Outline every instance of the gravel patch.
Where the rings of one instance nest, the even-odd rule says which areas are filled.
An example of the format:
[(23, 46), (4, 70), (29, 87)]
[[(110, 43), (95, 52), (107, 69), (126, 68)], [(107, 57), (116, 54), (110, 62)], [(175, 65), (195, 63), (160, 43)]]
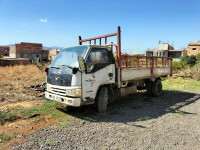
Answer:
[[(103, 114), (98, 114), (93, 107), (87, 107), (83, 109), (73, 109), (66, 112), (66, 113), (71, 114), (74, 118), (69, 127), (65, 128), (57, 124), (54, 125), (36, 132), (26, 137), (28, 141), (12, 149), (18, 150), (27, 149), (40, 149), (44, 150), (51, 149), (106, 149), (176, 149), (200, 149), (200, 94), (183, 92), (167, 91), (160, 98), (150, 98), (144, 95), (139, 94), (139, 97), (137, 94), (130, 97), (123, 101), (110, 104), (107, 112)], [(136, 96), (136, 98), (132, 97)]]

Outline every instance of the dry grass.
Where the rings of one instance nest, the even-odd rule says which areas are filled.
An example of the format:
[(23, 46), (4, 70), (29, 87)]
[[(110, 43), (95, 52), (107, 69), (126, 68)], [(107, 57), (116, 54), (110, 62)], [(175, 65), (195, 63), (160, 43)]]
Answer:
[(46, 75), (44, 71), (40, 71), (36, 66), (32, 65), (28, 65), (24, 66), (25, 65), (20, 65), (18, 66), (14, 66), (0, 67), (0, 103), (5, 102), (3, 103), (12, 102), (17, 102), (27, 100), (32, 100), (37, 98), (37, 94), (34, 92), (28, 89), (27, 90), (27, 86), (36, 84), (40, 84), (45, 82)]
[[(28, 135), (40, 129), (53, 124), (66, 118), (69, 118), (70, 116), (61, 111), (56, 108), (61, 105), (57, 102), (49, 100), (45, 100), (43, 97), (39, 97), (40, 93), (34, 91), (26, 88), (31, 85), (40, 84), (44, 83), (46, 78), (46, 74), (44, 71), (44, 66), (38, 66), (39, 68), (43, 67), (42, 71), (38, 69), (35, 65), (29, 65), (25, 66), (23, 65), (18, 66), (0, 67), (0, 127), (0, 139), (3, 141), (0, 144), (0, 149), (9, 149), (13, 146), (17, 145), (25, 141), (24, 135)], [(11, 136), (14, 134), (18, 135), (21, 137)], [(70, 120), (68, 119), (68, 123)]]
[(175, 76), (180, 77), (189, 77), (195, 80), (200, 81), (200, 63), (197, 63), (196, 65), (192, 67), (188, 66), (183, 69), (179, 70), (173, 73), (175, 73)]

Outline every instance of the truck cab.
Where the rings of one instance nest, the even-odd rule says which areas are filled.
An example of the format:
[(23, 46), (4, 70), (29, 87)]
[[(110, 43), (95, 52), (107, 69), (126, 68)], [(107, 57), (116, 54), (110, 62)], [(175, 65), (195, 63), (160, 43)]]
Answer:
[[(104, 85), (115, 84), (115, 61), (113, 57), (112, 46), (87, 45), (79, 45), (81, 46), (76, 46), (63, 49), (56, 57), (51, 64), (47, 72), (47, 90), (45, 93), (45, 97), (68, 105), (78, 107), (82, 105), (93, 104), (95, 103), (95, 99), (98, 93), (100, 87)], [(84, 71), (80, 69), (78, 58), (82, 57), (84, 61), (85, 69)]]

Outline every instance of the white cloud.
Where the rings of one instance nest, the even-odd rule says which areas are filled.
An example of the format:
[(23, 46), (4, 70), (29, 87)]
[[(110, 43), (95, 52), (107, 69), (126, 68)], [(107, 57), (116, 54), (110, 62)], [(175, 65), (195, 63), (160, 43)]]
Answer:
[(45, 23), (47, 23), (48, 19), (49, 18), (42, 19), (41, 17), (40, 22)]

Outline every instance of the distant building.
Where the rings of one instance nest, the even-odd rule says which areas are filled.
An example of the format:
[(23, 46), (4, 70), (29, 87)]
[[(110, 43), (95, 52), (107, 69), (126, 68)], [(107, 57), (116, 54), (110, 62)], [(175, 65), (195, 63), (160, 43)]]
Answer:
[(145, 51), (146, 55), (146, 56), (150, 56), (163, 57), (171, 57), (175, 60), (179, 60), (181, 56), (187, 55), (187, 50), (174, 50), (174, 47), (167, 43), (160, 43), (158, 46), (158, 50), (147, 50)]
[(134, 51), (132, 55), (134, 56), (139, 55), (139, 54), (135, 52)]
[(0, 55), (5, 57), (9, 57), (9, 53), (10, 47), (2, 46), (0, 46)]
[(188, 55), (198, 55), (196, 54), (200, 53), (200, 41), (193, 41), (195, 42), (190, 42), (188, 45)]
[(50, 60), (52, 60), (56, 57), (60, 50), (54, 49), (50, 49), (52, 50), (43, 50), (43, 57), (46, 57)]
[(15, 44), (15, 45), (10, 47), (10, 51), (9, 53), (11, 58), (29, 58), (31, 60), (38, 60), (38, 59), (42, 60), (43, 54), (42, 48), (42, 44), (36, 43), (30, 43), (20, 42), (22, 43)]
[(158, 50), (174, 50), (174, 47), (167, 43), (159, 43), (158, 48)]

